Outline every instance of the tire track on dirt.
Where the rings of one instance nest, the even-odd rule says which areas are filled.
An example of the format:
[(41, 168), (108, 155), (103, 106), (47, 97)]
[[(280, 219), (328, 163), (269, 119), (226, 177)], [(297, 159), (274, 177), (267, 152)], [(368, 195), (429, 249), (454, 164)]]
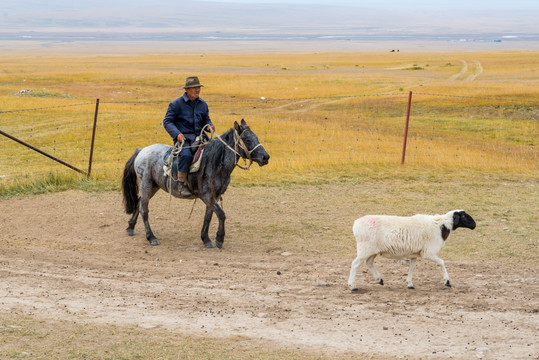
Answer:
[(472, 74), (466, 78), (466, 81), (474, 81), (478, 76), (482, 74), (483, 70), (481, 63), (477, 60), (474, 60), (475, 68), (473, 74)]
[(452, 81), (456, 81), (457, 80), (461, 77), (465, 75), (468, 71), (468, 64), (465, 60), (460, 60), (462, 65), (462, 66), (458, 73), (451, 76), (450, 76), (448, 80)]
[(473, 60), (474, 65), (474, 69), (472, 73), (468, 75), (469, 71), (469, 67), (468, 62), (464, 60), (460, 60), (462, 65), (461, 69), (457, 73), (453, 75), (448, 78), (449, 81), (455, 81), (459, 80), (463, 81), (470, 82), (474, 81), (477, 77), (483, 73), (483, 68), (479, 60)]

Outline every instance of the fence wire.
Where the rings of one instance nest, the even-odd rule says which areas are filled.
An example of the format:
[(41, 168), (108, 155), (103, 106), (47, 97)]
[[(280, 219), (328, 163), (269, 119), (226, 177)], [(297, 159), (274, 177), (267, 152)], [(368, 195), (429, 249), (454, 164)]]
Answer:
[[(232, 99), (204, 98), (210, 106), (210, 114), (218, 132), (222, 133), (233, 126), (234, 121), (246, 120), (270, 154), (272, 166), (278, 171), (315, 172), (328, 167), (344, 173), (355, 174), (363, 168), (373, 166), (378, 168), (400, 166), (408, 95), (394, 94), (317, 97), (298, 99)], [(538, 105), (534, 103), (523, 104), (512, 100), (437, 94), (413, 93), (405, 162), (407, 166), (442, 168), (472, 168), (479, 171), (504, 171), (537, 173), (537, 119), (539, 115)], [(78, 103), (67, 105), (0, 111), (0, 129), (81, 169), (88, 169), (88, 164), (95, 103)], [(156, 143), (172, 144), (171, 140), (161, 124), (169, 102), (165, 101), (128, 102), (100, 102), (92, 171), (95, 177), (118, 177), (126, 161), (136, 148)], [(5, 137), (0, 137), (1, 156), (0, 165), (0, 182), (19, 181), (53, 173), (62, 174), (72, 171)]]

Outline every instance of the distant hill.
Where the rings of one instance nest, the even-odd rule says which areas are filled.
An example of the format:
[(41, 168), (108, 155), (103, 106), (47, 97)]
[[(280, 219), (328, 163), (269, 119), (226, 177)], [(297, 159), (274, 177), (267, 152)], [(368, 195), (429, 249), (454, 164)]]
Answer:
[(454, 7), (439, 10), (435, 6), (415, 7), (402, 5), (398, 7), (382, 8), (375, 6), (375, 2), (368, 2), (371, 6), (303, 5), (267, 4), (251, 5), (235, 3), (200, 1), (97, 0), (77, 3), (73, 0), (10, 0), (2, 8), (0, 15), (0, 39), (49, 38), (58, 37), (122, 39), (222, 39), (296, 39), (328, 38), (351, 39), (364, 37), (377, 38), (391, 37), (395, 38), (411, 36), (445, 37), (451, 39), (474, 37), (493, 41), (504, 36), (528, 36), (537, 39), (539, 35), (537, 20), (539, 14), (537, 9), (501, 9), (488, 7)]

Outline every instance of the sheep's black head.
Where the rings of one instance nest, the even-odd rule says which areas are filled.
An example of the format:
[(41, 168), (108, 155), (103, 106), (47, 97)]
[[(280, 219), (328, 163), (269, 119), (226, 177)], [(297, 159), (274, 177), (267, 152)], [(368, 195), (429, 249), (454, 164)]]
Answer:
[(476, 226), (476, 224), (473, 218), (468, 214), (464, 211), (460, 210), (461, 211), (455, 211), (453, 214), (453, 230), (460, 227), (468, 228), (473, 230)]

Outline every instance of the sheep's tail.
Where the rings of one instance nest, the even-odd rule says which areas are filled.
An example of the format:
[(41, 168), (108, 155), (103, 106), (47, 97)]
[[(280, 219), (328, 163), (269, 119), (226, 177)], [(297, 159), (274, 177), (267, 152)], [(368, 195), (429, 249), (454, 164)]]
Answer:
[(127, 214), (134, 214), (138, 207), (139, 200), (138, 193), (139, 189), (138, 188), (137, 178), (134, 165), (134, 162), (141, 149), (136, 149), (136, 150), (129, 160), (126, 163), (123, 174), (122, 183), (123, 203)]

